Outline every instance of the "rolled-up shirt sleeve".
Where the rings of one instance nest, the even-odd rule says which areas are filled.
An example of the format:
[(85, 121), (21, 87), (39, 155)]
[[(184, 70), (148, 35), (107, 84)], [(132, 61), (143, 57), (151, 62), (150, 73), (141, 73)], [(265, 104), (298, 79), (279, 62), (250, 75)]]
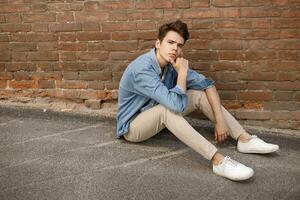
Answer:
[(211, 79), (205, 77), (204, 75), (200, 74), (193, 70), (189, 69), (188, 73), (187, 82), (187, 89), (190, 89), (203, 90), (207, 89), (213, 86), (215, 82)]
[(187, 96), (181, 87), (178, 85), (170, 89), (169, 89), (161, 82), (160, 78), (154, 69), (148, 68), (144, 69), (141, 69), (137, 71), (134, 72), (134, 88), (135, 92), (143, 96), (153, 99), (160, 104), (166, 107), (175, 112), (179, 113), (183, 112), (187, 105), (188, 100)]

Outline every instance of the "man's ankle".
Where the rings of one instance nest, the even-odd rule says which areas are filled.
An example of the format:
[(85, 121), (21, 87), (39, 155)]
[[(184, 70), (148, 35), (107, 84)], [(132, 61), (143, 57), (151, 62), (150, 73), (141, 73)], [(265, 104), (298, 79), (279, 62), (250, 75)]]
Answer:
[(252, 136), (247, 133), (243, 133), (243, 134), (239, 136), (238, 141), (245, 143), (249, 141), (250, 141), (251, 137)]
[(221, 154), (217, 152), (218, 153), (214, 153), (216, 154), (212, 157), (211, 161), (213, 165), (217, 165), (221, 163), (221, 162), (224, 158), (225, 157)]

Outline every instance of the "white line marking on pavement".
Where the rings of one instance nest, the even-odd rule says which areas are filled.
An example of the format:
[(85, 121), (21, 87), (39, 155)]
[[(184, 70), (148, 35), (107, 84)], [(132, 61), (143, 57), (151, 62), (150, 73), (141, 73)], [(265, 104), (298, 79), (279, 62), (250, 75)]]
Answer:
[(96, 124), (89, 126), (87, 126), (75, 129), (68, 130), (52, 134), (39, 137), (33, 138), (19, 142), (17, 142), (3, 146), (0, 146), (0, 149), (10, 146), (21, 144), (22, 144), (34, 141), (48, 138), (57, 136), (70, 133), (80, 131), (86, 130), (91, 128), (95, 128), (103, 126), (102, 122), (101, 124)]

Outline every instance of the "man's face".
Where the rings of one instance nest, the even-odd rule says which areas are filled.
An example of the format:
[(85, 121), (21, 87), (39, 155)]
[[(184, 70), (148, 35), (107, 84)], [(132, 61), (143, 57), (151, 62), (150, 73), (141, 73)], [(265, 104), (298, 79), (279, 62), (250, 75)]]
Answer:
[(184, 43), (184, 38), (176, 32), (172, 31), (169, 31), (166, 35), (162, 41), (157, 40), (155, 45), (160, 58), (161, 58), (163, 62), (168, 63), (172, 60), (175, 61), (177, 57), (181, 56), (182, 54), (182, 50)]

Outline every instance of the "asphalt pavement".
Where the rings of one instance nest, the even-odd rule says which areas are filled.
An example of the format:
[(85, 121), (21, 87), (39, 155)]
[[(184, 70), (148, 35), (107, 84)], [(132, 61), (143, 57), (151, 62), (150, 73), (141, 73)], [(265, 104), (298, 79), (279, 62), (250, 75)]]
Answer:
[[(300, 137), (268, 132), (252, 132), (267, 141), (281, 145), (279, 151), (270, 155), (242, 154), (237, 152), (235, 140), (230, 139), (217, 146), (223, 154), (227, 155), (253, 168), (255, 173), (251, 179), (241, 182), (234, 182), (215, 175), (212, 171), (210, 163), (198, 154), (175, 138), (170, 132), (164, 130), (156, 136), (142, 143), (130, 143), (115, 137), (116, 123), (114, 119), (69, 113), (61, 113), (21, 107), (6, 107), (0, 106), (0, 200), (22, 199), (35, 200), (72, 200), (121, 199), (162, 200), (226, 199), (286, 200), (291, 199), (300, 200)], [(197, 130), (208, 139), (213, 142), (213, 128), (209, 126), (195, 126)]]

